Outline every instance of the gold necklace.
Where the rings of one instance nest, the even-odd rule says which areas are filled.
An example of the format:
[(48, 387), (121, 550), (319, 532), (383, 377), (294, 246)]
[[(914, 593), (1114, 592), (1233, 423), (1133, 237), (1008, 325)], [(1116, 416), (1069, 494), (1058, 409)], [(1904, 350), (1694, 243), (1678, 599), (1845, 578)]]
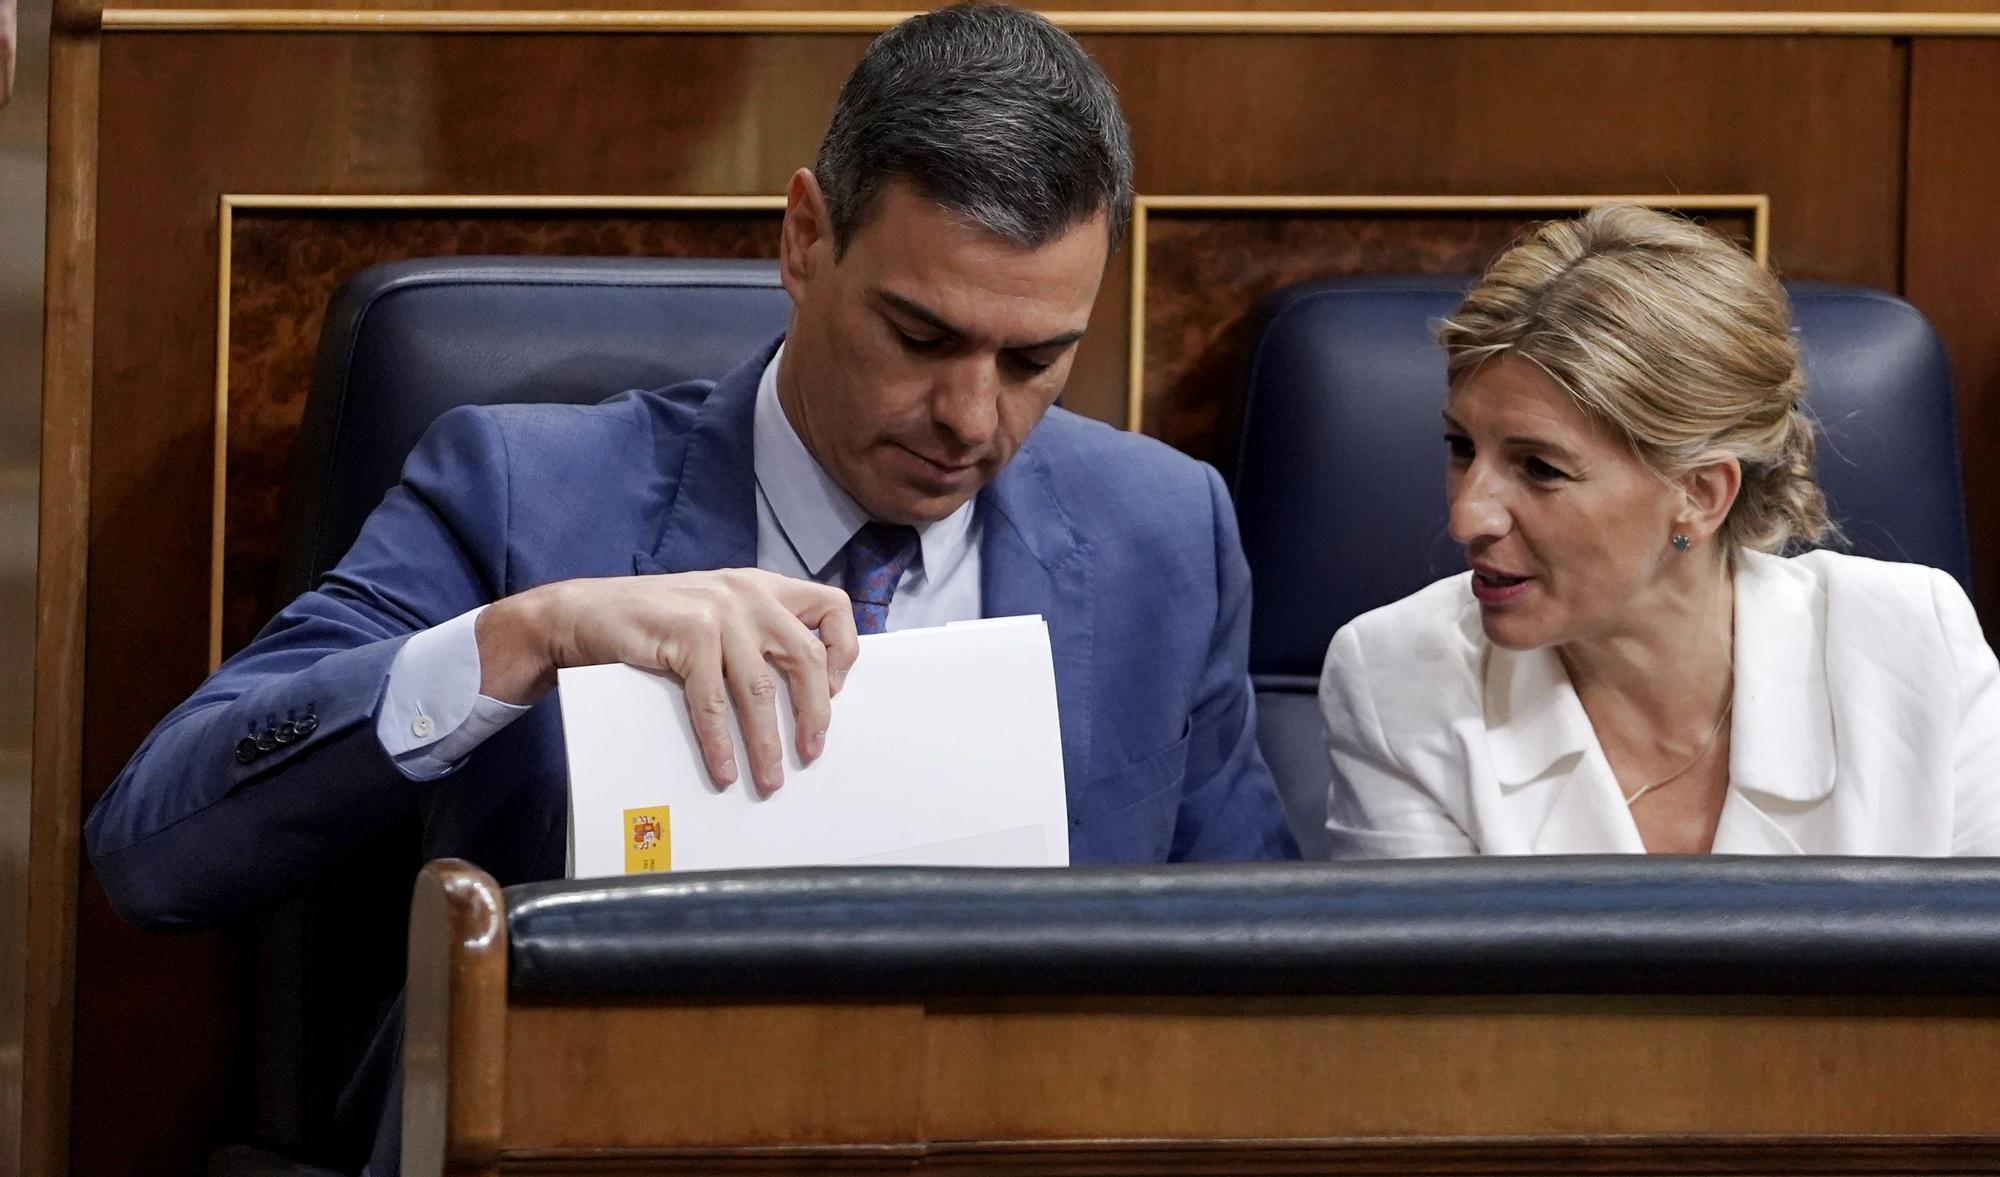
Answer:
[(1733, 692), (1732, 698), (1725, 706), (1711, 731), (1691, 758), (1671, 773), (1624, 796), (1628, 808), (1651, 792), (1683, 775), (1706, 755), (1733, 710)]

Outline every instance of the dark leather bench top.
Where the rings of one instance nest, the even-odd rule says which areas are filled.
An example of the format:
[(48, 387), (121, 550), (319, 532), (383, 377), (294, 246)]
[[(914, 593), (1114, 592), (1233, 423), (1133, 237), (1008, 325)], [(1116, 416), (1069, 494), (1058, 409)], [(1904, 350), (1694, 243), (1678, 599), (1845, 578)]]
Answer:
[(2000, 860), (1946, 860), (1612, 856), (1046, 870), (838, 868), (684, 874), (533, 884), (508, 888), (512, 988), (518, 998), (641, 996), (1165, 995), (1520, 993), (1926, 994), (2000, 992)]

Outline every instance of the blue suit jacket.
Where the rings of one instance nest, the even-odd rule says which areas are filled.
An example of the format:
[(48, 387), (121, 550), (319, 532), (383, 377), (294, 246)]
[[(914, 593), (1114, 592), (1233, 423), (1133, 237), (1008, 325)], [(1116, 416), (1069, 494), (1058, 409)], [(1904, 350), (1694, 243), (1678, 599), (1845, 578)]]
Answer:
[[(390, 664), (407, 635), (533, 585), (574, 578), (755, 566), (757, 553), (751, 417), (766, 352), (721, 380), (621, 395), (594, 407), (542, 405), (455, 409), (435, 422), (343, 561), (157, 726), (88, 819), (90, 857), (116, 908), (151, 929), (204, 925), (266, 907), (411, 815), (421, 813), (426, 857), (466, 857), (507, 884), (562, 876), (566, 853), (566, 770), (556, 694), (496, 735), (441, 781), (407, 780), (379, 746), (373, 719)], [(1254, 701), (1246, 677), (1250, 584), (1226, 491), (1214, 471), (1162, 445), (1052, 409), (1013, 461), (981, 494), (983, 605), (986, 616), (1041, 614), (1050, 625), (1075, 864), (1294, 857), (1274, 785), (1255, 743)], [(311, 713), (311, 733), (244, 764), (235, 749), (247, 733)]]

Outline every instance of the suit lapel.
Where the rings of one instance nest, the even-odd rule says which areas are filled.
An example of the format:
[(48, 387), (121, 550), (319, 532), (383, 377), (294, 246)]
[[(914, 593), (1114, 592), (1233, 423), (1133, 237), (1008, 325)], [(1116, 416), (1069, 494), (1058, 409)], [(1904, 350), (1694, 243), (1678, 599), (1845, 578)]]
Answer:
[(641, 575), (756, 566), (757, 560), (756, 488), (753, 447), (755, 403), (762, 374), (779, 344), (775, 342), (717, 383), (697, 411), (684, 451), (682, 465), (656, 550), (635, 554), (635, 568)]
[(1719, 821), (1714, 849), (1718, 853), (1803, 853), (1787, 826), (1830, 796), (1835, 784), (1835, 737), (1821, 608), (1809, 577), (1781, 558), (1747, 550), (1740, 555), (1735, 580), (1735, 667), (1730, 759), (1731, 790)]
[(1494, 646), (1489, 652), (1485, 675), (1486, 744), (1499, 786), (1499, 804), (1507, 826), (1523, 834), (1531, 852), (1539, 854), (1643, 852), (1643, 845), (1585, 713), (1558, 655), (1551, 649), (1511, 651)]
[(1087, 549), (1077, 541), (1060, 510), (1049, 473), (1036, 452), (1032, 439), (980, 496), (982, 611), (986, 617), (1041, 615), (1048, 625), (1057, 683), (1067, 791), (1072, 815), (1081, 813), (1083, 786), (1088, 777), (1093, 670), (1093, 601)]

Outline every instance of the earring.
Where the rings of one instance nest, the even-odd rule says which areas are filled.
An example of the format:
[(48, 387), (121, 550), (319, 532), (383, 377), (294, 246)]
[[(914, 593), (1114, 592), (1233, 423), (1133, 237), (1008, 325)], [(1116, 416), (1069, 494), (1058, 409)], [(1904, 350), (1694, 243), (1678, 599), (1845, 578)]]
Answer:
[(1672, 547), (1679, 552), (1686, 552), (1692, 544), (1689, 536), (1683, 533), (1675, 533), (1671, 539)]

